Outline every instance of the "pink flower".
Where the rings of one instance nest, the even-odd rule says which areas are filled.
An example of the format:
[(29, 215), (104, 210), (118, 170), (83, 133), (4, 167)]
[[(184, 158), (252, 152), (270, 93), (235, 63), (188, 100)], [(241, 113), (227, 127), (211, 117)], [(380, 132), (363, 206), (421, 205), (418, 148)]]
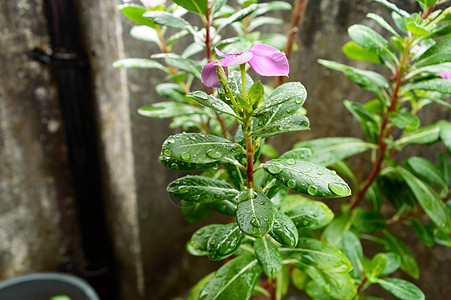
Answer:
[(444, 72), (442, 73), (437, 73), (437, 75), (438, 75), (445, 79), (451, 79), (451, 72)]
[(247, 62), (259, 74), (265, 76), (287, 76), (289, 72), (289, 67), (288, 60), (284, 53), (273, 47), (263, 44), (257, 44), (249, 50), (245, 52), (239, 53), (224, 54), (215, 48), (217, 55), (225, 57), (217, 62), (211, 62), (204, 66), (202, 70), (201, 78), (205, 85), (209, 87), (219, 87), (220, 85), (216, 71), (216, 66), (219, 65), (223, 67), (226, 74), (228, 77), (228, 68), (226, 67), (240, 65)]
[[(140, 0), (143, 5), (143, 6), (153, 8), (157, 7), (156, 6), (164, 4), (166, 0)], [(133, 0), (123, 0), (124, 4), (125, 3), (132, 1)]]

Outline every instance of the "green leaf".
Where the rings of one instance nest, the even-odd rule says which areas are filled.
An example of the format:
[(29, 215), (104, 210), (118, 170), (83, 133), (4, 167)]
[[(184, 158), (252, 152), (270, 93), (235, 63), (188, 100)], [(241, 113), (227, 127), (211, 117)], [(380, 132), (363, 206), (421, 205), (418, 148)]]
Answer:
[(304, 270), (313, 281), (328, 295), (335, 299), (348, 300), (353, 299), (356, 294), (356, 287), (352, 279), (349, 274), (345, 273), (339, 273), (325, 272), (311, 266), (306, 266)]
[(208, 204), (198, 203), (183, 201), (182, 200), (181, 205), (182, 214), (186, 221), (190, 223), (196, 223), (210, 216), (213, 211), (212, 207)]
[(388, 112), (387, 117), (394, 126), (401, 129), (408, 131), (411, 131), (417, 129), (420, 125), (420, 121), (418, 117), (417, 116), (406, 111), (401, 111), (399, 112), (396, 111), (392, 112)]
[(440, 131), (440, 127), (436, 123), (428, 126), (422, 127), (416, 130), (403, 134), (396, 142), (398, 145), (403, 146), (411, 144), (426, 144), (434, 142), (438, 140)]
[[(287, 36), (283, 34), (275, 33), (271, 34), (266, 34), (262, 36), (261, 37), (258, 42), (259, 43), (266, 44), (280, 50), (281, 51), (283, 51), (285, 46), (287, 42)], [(296, 51), (298, 45), (294, 44), (293, 47), (293, 51)]]
[(314, 201), (300, 195), (288, 195), (285, 199), (280, 208), (283, 213), (290, 217), (293, 222), (298, 228), (307, 229), (314, 229), (321, 228), (331, 222), (334, 216), (332, 211), (323, 203), (318, 201)]
[(152, 42), (157, 44), (159, 45), (161, 44), (160, 39), (156, 30), (148, 26), (142, 25), (140, 26), (133, 26), (130, 32), (130, 35), (136, 39), (148, 42)]
[(211, 278), (214, 276), (215, 272), (212, 272), (203, 278), (192, 288), (190, 293), (187, 299), (185, 300), (198, 300), (199, 298), (199, 296), (202, 290)]
[(262, 150), (262, 154), (274, 159), (279, 157), (279, 155), (277, 151), (272, 145), (268, 144), (264, 144)]
[(174, 42), (189, 34), (189, 31), (187, 30), (181, 30), (170, 36), (167, 40), (167, 46), (171, 46)]
[(358, 237), (353, 232), (347, 231), (343, 233), (343, 238), (339, 247), (342, 251), (349, 259), (352, 265), (352, 269), (350, 274), (355, 278), (362, 278), (363, 267), (362, 263), (363, 255), (363, 251), (362, 246)]
[(185, 20), (170, 13), (162, 11), (148, 11), (142, 15), (144, 16), (142, 17), (148, 18), (154, 23), (155, 23), (159, 25), (178, 29), (183, 30), (189, 30), (191, 29), (191, 25), (186, 21)]
[(311, 280), (307, 282), (307, 283), (305, 291), (307, 295), (316, 300), (333, 300), (337, 298), (330, 297), (315, 281), (313, 281)]
[(372, 13), (368, 13), (367, 16), (367, 17), (372, 19), (376, 21), (379, 25), (397, 37), (401, 37), (399, 35), (387, 21), (385, 21), (385, 19), (378, 15)]
[(207, 8), (208, 0), (173, 0), (173, 2), (179, 5), (189, 11), (203, 15), (206, 13)]
[(424, 244), (429, 247), (432, 247), (435, 243), (433, 232), (433, 226), (425, 224), (414, 219), (413, 220), (412, 218), (411, 223), (419, 237)]
[(361, 139), (348, 137), (338, 138), (323, 138), (309, 141), (299, 142), (294, 145), (294, 148), (309, 148), (312, 152), (311, 162), (325, 166), (329, 166), (339, 161), (354, 155), (365, 151), (374, 147), (372, 144), (364, 142)]
[(289, 288), (290, 282), (290, 268), (288, 265), (284, 265), (283, 264), (282, 269), (277, 278), (275, 295), (276, 299), (282, 299), (283, 296), (287, 294)]
[(416, 177), (411, 173), (402, 167), (398, 166), (396, 170), (402, 177), (410, 188), (418, 201), (427, 214), (431, 219), (443, 232), (447, 233), (451, 233), (451, 217), (450, 208), (444, 203), (436, 192), (428, 185), (421, 180)]
[(377, 278), (382, 275), (388, 264), (388, 259), (385, 253), (379, 253), (373, 257), (371, 261), (368, 261), (365, 265), (365, 271), (368, 278), (371, 283), (376, 282), (377, 282)]
[(113, 63), (113, 67), (118, 68), (154, 68), (159, 69), (164, 71), (168, 70), (163, 65), (155, 61), (147, 59), (139, 58), (124, 58), (126, 59), (121, 59), (116, 61)]
[(310, 149), (308, 148), (298, 148), (286, 152), (281, 155), (280, 158), (283, 159), (289, 159), (291, 158), (297, 160), (304, 160), (308, 161), (311, 159), (312, 155), (312, 153)]
[(269, 278), (276, 278), (280, 272), (282, 267), (282, 258), (278, 249), (273, 242), (269, 239), (263, 237), (257, 239), (254, 243), (254, 249), (255, 255), (262, 269)]
[(160, 154), (159, 160), (162, 165), (170, 169), (178, 171), (195, 171), (207, 169), (215, 167), (221, 164), (221, 161), (217, 161), (209, 163), (191, 163), (183, 161), (173, 158)]
[[(274, 116), (279, 119), (286, 117), (286, 113), (291, 114), (297, 111), (297, 109), (293, 109), (292, 105), (294, 105), (299, 109), (304, 103), (307, 97), (307, 93), (305, 87), (299, 82), (289, 82), (291, 83), (286, 83), (278, 87), (273, 91), (268, 99), (262, 103), (255, 113), (259, 114), (272, 108), (277, 107), (284, 103), (289, 102), (289, 107), (285, 108), (285, 113), (281, 113), (277, 110), (270, 112), (270, 116), (276, 115)], [(293, 111), (286, 111), (291, 108)]]
[(353, 59), (381, 64), (382, 62), (379, 56), (379, 55), (360, 46), (355, 42), (354, 41), (350, 41), (344, 45), (342, 49), (345, 55)]
[(274, 220), (275, 209), (270, 199), (263, 193), (251, 189), (241, 192), (238, 197), (237, 218), (238, 224), (243, 232), (254, 237), (262, 237), (271, 230)]
[(385, 255), (387, 259), (387, 265), (385, 269), (382, 273), (381, 275), (384, 276), (388, 275), (394, 272), (399, 268), (401, 264), (401, 260), (399, 255), (395, 253), (390, 252), (386, 252)]
[(143, 7), (138, 5), (130, 4), (125, 4), (118, 7), (126, 17), (135, 22), (141, 25), (151, 26), (149, 27), (155, 28), (155, 23), (151, 22), (147, 18), (143, 17), (143, 14), (148, 10)]
[(263, 99), (264, 93), (264, 87), (262, 83), (260, 82), (255, 82), (250, 88), (248, 94), (248, 99), (249, 101), (253, 106), (255, 108), (260, 104)]
[(407, 281), (401, 279), (393, 278), (386, 278), (382, 279), (379, 279), (377, 282), (381, 287), (394, 295), (399, 299), (408, 300), (424, 300), (425, 296), (419, 288), (413, 284)]
[(309, 129), (310, 124), (308, 118), (304, 116), (300, 115), (293, 115), (295, 116), (290, 116), (283, 119), (277, 120), (272, 120), (267, 122), (270, 123), (265, 125), (261, 126), (257, 129), (253, 130), (252, 136), (267, 137), (289, 132), (300, 131)]
[(444, 193), (444, 195), (448, 195), (448, 186), (445, 180), (440, 171), (434, 164), (423, 158), (419, 157), (411, 157), (406, 160), (406, 164), (413, 173), (419, 178), (429, 183), (437, 185)]
[(218, 26), (217, 31), (218, 32), (222, 30), (225, 27), (236, 22), (240, 21), (251, 14), (258, 9), (258, 5), (254, 4), (251, 5), (243, 9), (236, 12), (227, 18), (221, 21), (221, 25)]
[(438, 122), (438, 124), (440, 128), (440, 138), (447, 148), (450, 153), (451, 153), (451, 123), (444, 120), (442, 120)]
[(363, 70), (345, 65), (335, 62), (321, 59), (317, 61), (324, 66), (331, 69), (343, 72), (346, 77), (360, 86), (361, 88), (372, 91), (376, 91), (381, 88), (388, 88), (388, 84), (387, 80), (383, 76), (378, 73), (371, 71)]
[(451, 38), (444, 38), (436, 43), (420, 56), (417, 61), (414, 65), (415, 68), (426, 66), (439, 64), (447, 62), (451, 62)]
[(418, 24), (414, 21), (413, 20), (411, 21), (406, 22), (406, 27), (408, 31), (417, 36), (426, 36), (430, 34), (430, 33), (427, 29), (422, 26)]
[(288, 3), (284, 1), (270, 1), (272, 2), (264, 3), (259, 3), (258, 5), (258, 9), (255, 13), (254, 15), (258, 16), (259, 15), (265, 14), (268, 12), (276, 10), (291, 10), (292, 8), (291, 4)]
[(396, 13), (400, 16), (405, 17), (410, 17), (410, 14), (403, 10), (399, 8), (394, 4), (386, 0), (372, 0), (379, 3), (390, 9)]
[(219, 224), (209, 224), (197, 230), (193, 235), (188, 243), (188, 244), (200, 254), (197, 255), (206, 255), (207, 253), (208, 241), (213, 234), (219, 229), (220, 229), (225, 225)]
[(260, 268), (257, 260), (252, 256), (243, 255), (233, 259), (222, 266), (217, 270), (215, 274), (208, 282), (200, 294), (199, 300), (228, 300), (232, 299), (241, 300), (248, 300), (250, 297), (254, 286), (261, 273), (261, 268)]
[(304, 290), (308, 281), (307, 280), (307, 274), (303, 271), (299, 269), (295, 268), (294, 268), (291, 273), (291, 277), (293, 284), (296, 288), (300, 290)]
[(291, 159), (274, 159), (263, 164), (264, 169), (285, 185), (296, 191), (318, 197), (326, 197), (330, 198), (345, 197), (351, 195), (351, 190), (344, 180), (339, 177), (335, 171), (331, 171), (319, 165), (309, 162), (301, 160)]
[(158, 94), (169, 99), (175, 100), (181, 102), (185, 101), (186, 94), (184, 90), (180, 87), (180, 85), (173, 83), (161, 83), (156, 86), (156, 90)]
[(236, 198), (231, 199), (227, 200), (224, 199), (218, 202), (216, 202), (212, 203), (212, 207), (217, 211), (223, 214), (228, 215), (234, 217), (236, 216), (237, 204)]
[(205, 112), (201, 109), (188, 104), (170, 101), (160, 102), (147, 106), (142, 107), (138, 109), (138, 114), (146, 117), (150, 117), (159, 119), (170, 118), (195, 114), (205, 114)]
[(354, 215), (353, 226), (360, 232), (367, 233), (371, 233), (379, 231), (385, 229), (387, 225), (387, 222), (385, 216), (379, 212), (375, 211), (366, 211), (362, 209), (357, 209)]
[(222, 260), (228, 257), (234, 253), (238, 248), (241, 244), (244, 237), (244, 234), (235, 223), (231, 223), (222, 226), (217, 229), (210, 237), (207, 244), (207, 251), (209, 259), (215, 261)]
[(434, 91), (446, 94), (451, 94), (451, 80), (443, 78), (434, 78), (436, 79), (424, 80), (405, 86), (407, 90), (425, 90)]
[(388, 41), (375, 31), (372, 29), (363, 25), (356, 24), (348, 28), (348, 33), (352, 40), (361, 46), (375, 53), (380, 56), (393, 61), (396, 61), (393, 48), (391, 46)]
[(291, 247), (295, 247), (298, 242), (298, 232), (296, 226), (289, 216), (283, 213), (276, 211), (274, 218), (274, 223), (272, 229), (269, 233), (271, 237), (281, 244)]
[(451, 159), (443, 153), (439, 153), (438, 156), (438, 162), (441, 174), (445, 181), (449, 189), (450, 187), (451, 189)]
[[(238, 71), (233, 71), (229, 73), (229, 79), (228, 83), (230, 88), (231, 89), (233, 94), (243, 95), (242, 94), (242, 90), (241, 73)], [(247, 73), (245, 78), (246, 82), (246, 86), (248, 90), (254, 83), (251, 77), (250, 77)], [(221, 99), (225, 100), (227, 98), (226, 97), (222, 88), (218, 88), (218, 94), (220, 95)], [(230, 101), (229, 98), (228, 101)]]
[(331, 245), (338, 247), (342, 242), (343, 238), (343, 234), (348, 231), (351, 227), (353, 219), (354, 213), (352, 215), (349, 211), (339, 215), (335, 215), (333, 220), (325, 229), (322, 236), (322, 240)]
[(189, 175), (175, 180), (168, 185), (167, 190), (168, 192), (178, 198), (186, 201), (202, 203), (211, 203), (225, 200), (232, 201), (240, 193), (229, 184), (223, 181), (201, 176), (193, 176)]
[(418, 265), (415, 259), (402, 242), (397, 238), (391, 234), (387, 231), (383, 231), (384, 237), (385, 237), (384, 242), (384, 247), (388, 251), (395, 253), (400, 256), (401, 262), (401, 269), (413, 278), (418, 279), (419, 277), (419, 270)]
[(199, 103), (205, 106), (226, 114), (231, 116), (235, 118), (239, 118), (239, 117), (231, 107), (227, 104), (221, 100), (216, 98), (212, 95), (209, 95), (204, 92), (200, 91), (196, 91), (189, 94), (187, 96), (195, 100)]
[(349, 110), (359, 123), (364, 133), (367, 140), (372, 143), (377, 144), (378, 140), (379, 122), (378, 121), (380, 118), (369, 112), (365, 106), (359, 103), (353, 102), (345, 99), (344, 103), (345, 107)]
[(182, 57), (173, 53), (162, 53), (158, 54), (152, 55), (152, 58), (164, 58), (167, 64), (171, 66), (173, 66), (181, 70), (183, 70), (191, 74), (197, 78), (197, 79), (201, 80), (201, 71), (202, 67), (199, 63), (185, 57)]
[(260, 17), (252, 19), (249, 23), (248, 31), (253, 31), (254, 29), (259, 27), (263, 25), (282, 25), (283, 23), (284, 22), (280, 19), (272, 17)]
[(289, 257), (297, 260), (306, 265), (312, 266), (326, 272), (341, 273), (348, 273), (352, 268), (351, 262), (349, 260), (343, 253), (336, 248), (329, 245), (324, 242), (309, 238), (300, 238), (297, 248), (281, 248), (280, 250)]
[(224, 158), (232, 157), (245, 151), (243, 149), (240, 145), (220, 137), (201, 133), (182, 133), (180, 134), (172, 135), (163, 143), (162, 150), (162, 156), (177, 160), (184, 162), (199, 164), (206, 164), (218, 161)]

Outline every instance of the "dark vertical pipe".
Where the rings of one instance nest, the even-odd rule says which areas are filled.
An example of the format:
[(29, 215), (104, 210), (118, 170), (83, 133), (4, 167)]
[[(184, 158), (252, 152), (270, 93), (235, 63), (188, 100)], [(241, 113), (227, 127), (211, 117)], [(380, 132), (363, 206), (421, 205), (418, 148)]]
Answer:
[(48, 21), (48, 27), (52, 45), (53, 53), (46, 62), (52, 65), (59, 92), (59, 100), (66, 132), (70, 166), (77, 210), (83, 251), (87, 265), (81, 271), (97, 291), (102, 299), (115, 299), (119, 293), (117, 289), (119, 285), (115, 283), (113, 264), (114, 260), (111, 242), (107, 228), (102, 191), (102, 185), (95, 116), (94, 109), (92, 84), (90, 76), (90, 68), (81, 41), (80, 28), (74, 0), (44, 0), (45, 10)]

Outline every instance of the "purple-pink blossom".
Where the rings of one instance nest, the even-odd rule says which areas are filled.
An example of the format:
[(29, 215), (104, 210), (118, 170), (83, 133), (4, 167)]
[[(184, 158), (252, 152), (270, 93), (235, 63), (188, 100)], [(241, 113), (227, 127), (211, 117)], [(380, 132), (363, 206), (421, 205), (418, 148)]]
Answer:
[(288, 60), (285, 54), (277, 49), (264, 44), (257, 44), (247, 51), (239, 53), (224, 54), (215, 48), (217, 55), (225, 58), (221, 59), (217, 62), (211, 62), (204, 66), (202, 70), (201, 78), (205, 85), (209, 87), (219, 87), (220, 85), (216, 70), (216, 66), (222, 66), (227, 76), (228, 76), (228, 67), (231, 66), (241, 65), (247, 62), (258, 74), (265, 76), (287, 76), (289, 72), (289, 67)]
[[(165, 3), (167, 1), (165, 0), (140, 0), (143, 5), (143, 6), (147, 7), (154, 8)], [(124, 3), (130, 2), (133, 0), (123, 0)]]
[(451, 72), (444, 72), (440, 73), (437, 73), (438, 75), (445, 79), (451, 79)]

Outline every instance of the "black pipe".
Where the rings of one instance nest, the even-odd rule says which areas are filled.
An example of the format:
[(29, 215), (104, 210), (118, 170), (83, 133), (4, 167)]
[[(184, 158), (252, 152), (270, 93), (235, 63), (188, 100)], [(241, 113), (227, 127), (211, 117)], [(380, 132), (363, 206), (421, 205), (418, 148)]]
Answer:
[(120, 293), (115, 274), (112, 242), (107, 228), (102, 187), (102, 178), (98, 147), (98, 136), (96, 124), (90, 66), (82, 42), (76, 6), (73, 0), (44, 0), (44, 4), (52, 46), (53, 54), (49, 55), (36, 49), (30, 53), (30, 57), (52, 66), (58, 89), (58, 96), (67, 140), (71, 177), (74, 193), (84, 257), (86, 261), (86, 267), (75, 266), (97, 291), (102, 299), (116, 299)]

